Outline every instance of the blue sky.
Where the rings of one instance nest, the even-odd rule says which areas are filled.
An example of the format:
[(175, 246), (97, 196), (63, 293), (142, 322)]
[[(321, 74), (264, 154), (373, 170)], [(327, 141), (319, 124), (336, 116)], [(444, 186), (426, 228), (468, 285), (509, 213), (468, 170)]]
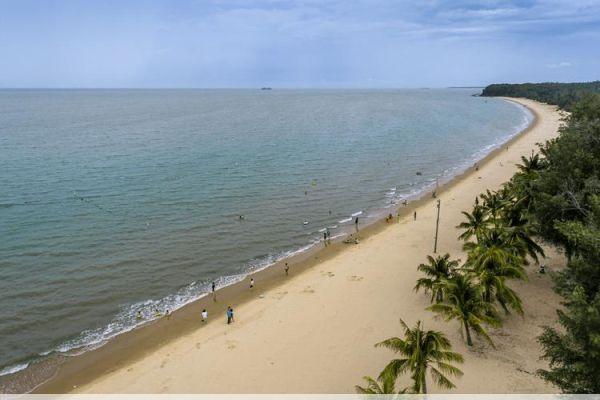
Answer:
[(278, 0), (84, 1), (0, 0), (0, 87), (413, 87), (437, 87), (487, 84), (494, 82), (555, 81), (580, 81), (600, 79), (600, 0), (439, 1), (435, 0), (321, 0), (282, 1)]

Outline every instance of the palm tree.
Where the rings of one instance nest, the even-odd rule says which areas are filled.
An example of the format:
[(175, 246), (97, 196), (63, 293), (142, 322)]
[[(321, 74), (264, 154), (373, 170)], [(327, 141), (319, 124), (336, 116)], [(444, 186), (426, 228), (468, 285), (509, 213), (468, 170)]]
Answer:
[(526, 256), (528, 256), (535, 261), (536, 265), (539, 261), (538, 254), (545, 258), (545, 254), (542, 248), (535, 242), (531, 236), (530, 229), (527, 225), (523, 225), (519, 226), (515, 226), (507, 229), (506, 238), (507, 244), (514, 246), (514, 248), (518, 250), (519, 254), (523, 260), (525, 265), (527, 264), (526, 260)]
[(406, 372), (410, 372), (413, 383), (412, 392), (417, 393), (427, 393), (427, 383), (426, 379), (428, 371), (435, 383), (442, 387), (450, 389), (456, 387), (444, 374), (456, 376), (462, 376), (462, 371), (451, 364), (454, 363), (463, 363), (463, 357), (459, 354), (451, 351), (451, 344), (442, 332), (429, 330), (424, 331), (420, 320), (412, 329), (401, 319), (400, 322), (404, 329), (404, 339), (393, 337), (377, 344), (376, 347), (385, 347), (404, 357), (392, 360), (380, 374), (380, 378), (390, 375), (395, 378)]
[(540, 171), (545, 168), (543, 161), (537, 153), (527, 158), (524, 156), (521, 157), (522, 163), (516, 165), (520, 172), (525, 174), (529, 174), (534, 173)]
[(522, 256), (523, 250), (522, 243), (514, 241), (508, 242), (506, 230), (501, 228), (495, 228), (482, 234), (477, 243), (469, 242), (463, 246), (468, 252), (467, 266), (469, 271), (476, 275), (483, 290), (483, 299), (491, 304), (495, 299), (499, 302), (505, 311), (509, 312), (509, 307), (521, 314), (523, 313), (521, 301), (517, 294), (511, 289), (506, 286), (506, 279), (527, 279), (523, 266), (526, 262)]
[(457, 228), (466, 230), (459, 236), (459, 239), (464, 240), (468, 240), (473, 236), (477, 237), (489, 226), (488, 213), (486, 209), (480, 205), (476, 204), (473, 209), (472, 214), (464, 211), (461, 213), (468, 219), (464, 222), (461, 222), (457, 227)]
[(504, 199), (502, 195), (496, 192), (491, 192), (489, 189), (485, 191), (487, 192), (480, 195), (483, 201), (483, 207), (490, 213), (492, 221), (495, 223), (498, 219), (502, 210), (507, 206), (508, 202)]
[(421, 264), (416, 268), (420, 271), (425, 273), (429, 278), (419, 278), (414, 289), (416, 291), (423, 287), (425, 292), (432, 291), (431, 303), (435, 300), (439, 302), (443, 301), (444, 296), (443, 289), (443, 285), (440, 284), (441, 280), (450, 278), (453, 272), (459, 265), (459, 260), (450, 260), (450, 256), (447, 252), (444, 256), (437, 256), (435, 259), (431, 256), (427, 256), (428, 264)]
[(427, 309), (442, 315), (447, 320), (455, 319), (459, 321), (464, 329), (467, 343), (470, 347), (473, 345), (471, 334), (471, 330), (485, 339), (493, 346), (492, 341), (483, 325), (486, 324), (496, 327), (499, 323), (495, 310), (492, 304), (484, 300), (482, 290), (479, 286), (475, 284), (471, 275), (467, 274), (456, 274), (452, 279), (445, 281), (446, 303), (440, 303), (432, 305)]
[(363, 377), (367, 385), (364, 387), (357, 385), (355, 387), (356, 392), (359, 394), (395, 394), (395, 385), (396, 377), (389, 375), (381, 376), (376, 380), (368, 376)]

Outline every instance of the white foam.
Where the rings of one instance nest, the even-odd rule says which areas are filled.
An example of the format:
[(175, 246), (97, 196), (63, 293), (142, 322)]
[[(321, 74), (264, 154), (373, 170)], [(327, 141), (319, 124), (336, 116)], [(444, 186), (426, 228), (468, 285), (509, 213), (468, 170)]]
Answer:
[[(175, 293), (158, 300), (150, 299), (124, 307), (113, 319), (110, 323), (101, 328), (82, 332), (77, 338), (63, 343), (51, 350), (39, 354), (43, 356), (56, 352), (69, 356), (75, 356), (99, 347), (118, 335), (128, 332), (149, 322), (165, 316), (166, 311), (172, 312), (211, 293), (211, 282), (206, 282), (194, 282)], [(263, 258), (250, 261), (242, 273), (220, 277), (214, 281), (219, 289), (240, 282), (250, 274), (263, 270), (283, 259), (288, 258), (309, 250), (320, 242), (316, 239), (303, 246), (276, 254), (269, 255)], [(158, 310), (161, 315), (156, 317), (154, 310)], [(138, 312), (142, 315), (142, 319), (137, 319)], [(21, 369), (27, 368), (25, 364)]]
[(337, 222), (340, 224), (344, 224), (344, 223), (352, 221), (352, 218), (347, 218), (343, 219)]
[(359, 216), (364, 213), (362, 212), (364, 211), (357, 211), (359, 212), (352, 213), (351, 216), (354, 217)]
[(0, 370), (0, 376), (8, 375), (13, 374), (22, 370), (23, 370), (29, 366), (29, 363), (23, 363), (21, 364), (17, 364), (8, 366)]

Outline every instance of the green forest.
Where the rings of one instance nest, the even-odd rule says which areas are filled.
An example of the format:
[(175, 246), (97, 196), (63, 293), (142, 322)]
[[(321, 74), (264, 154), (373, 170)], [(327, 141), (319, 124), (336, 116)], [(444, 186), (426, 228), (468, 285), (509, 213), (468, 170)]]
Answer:
[(563, 84), (553, 83), (510, 85), (490, 85), (483, 91), (487, 95), (520, 96), (557, 105), (572, 112), (565, 120), (557, 138), (540, 145), (539, 153), (524, 163), (527, 167), (513, 177), (511, 184), (519, 197), (526, 199), (525, 212), (532, 230), (539, 238), (564, 250), (568, 261), (564, 269), (554, 275), (555, 289), (564, 299), (563, 308), (556, 312), (561, 329), (546, 328), (539, 340), (544, 350), (543, 357), (550, 362), (549, 370), (538, 371), (540, 375), (567, 393), (600, 393), (600, 300), (600, 81), (587, 83), (573, 83)]
[(593, 82), (573, 83), (552, 83), (554, 82), (540, 83), (506, 84), (492, 84), (483, 89), (481, 96), (496, 96), (519, 97), (527, 98), (538, 101), (559, 106), (561, 108), (570, 111), (575, 104), (594, 93), (600, 93), (600, 81)]

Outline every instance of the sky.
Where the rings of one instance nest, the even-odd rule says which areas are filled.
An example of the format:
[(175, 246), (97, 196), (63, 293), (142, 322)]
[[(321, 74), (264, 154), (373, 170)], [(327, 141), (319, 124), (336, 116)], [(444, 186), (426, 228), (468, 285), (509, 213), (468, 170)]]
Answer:
[(392, 88), (478, 86), (501, 82), (587, 81), (600, 79), (600, 0), (410, 0), (244, 0), (122, 0), (116, 1), (56, 0), (0, 0), (0, 88), (67, 88), (135, 87), (144, 88), (239, 88), (267, 86), (293, 88)]

